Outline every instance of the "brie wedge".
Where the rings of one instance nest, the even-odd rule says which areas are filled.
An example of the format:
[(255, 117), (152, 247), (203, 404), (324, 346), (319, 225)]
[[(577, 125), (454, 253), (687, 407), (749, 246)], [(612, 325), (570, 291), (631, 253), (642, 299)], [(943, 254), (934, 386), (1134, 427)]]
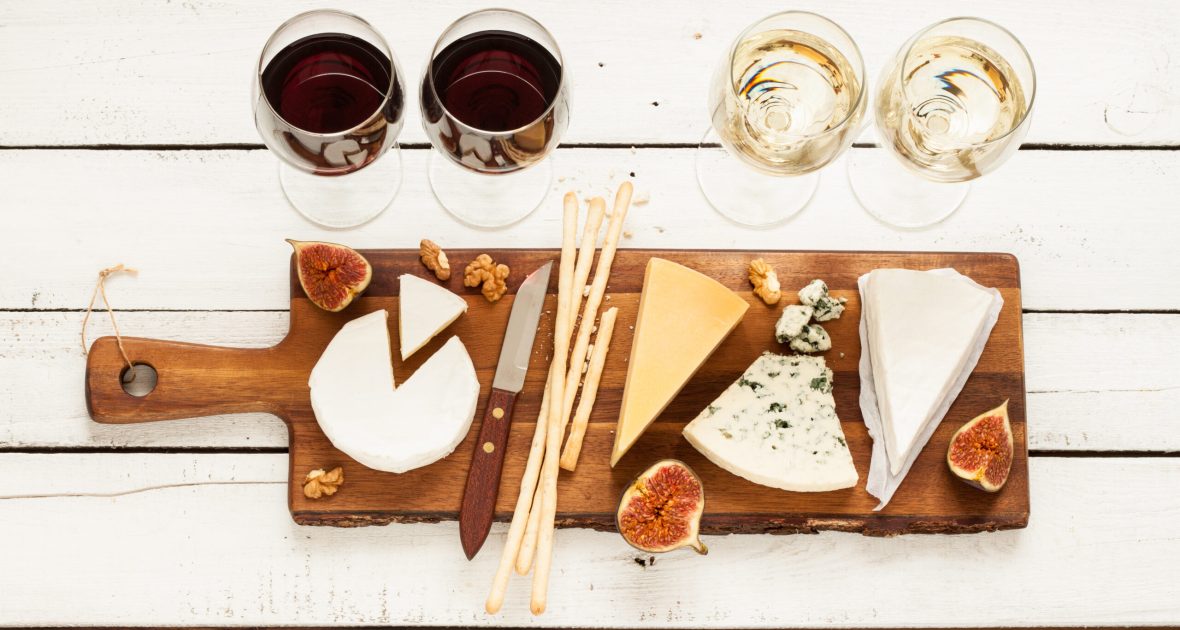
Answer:
[(399, 337), (402, 360), (407, 359), (453, 322), (467, 310), (467, 303), (463, 298), (436, 284), (413, 275), (406, 274), (399, 277)]
[(365, 466), (378, 470), (399, 473), (430, 464), (450, 454), (467, 435), (474, 417), (480, 387), (471, 360), (459, 337), (452, 337), (395, 391), (386, 311), (381, 310), (349, 322), (334, 337), (312, 371), (309, 381), (311, 404), (318, 424), (335, 447)]
[(894, 476), (901, 472), (918, 440), (964, 370), (988, 321), (995, 297), (993, 293), (960, 276), (900, 269), (879, 269), (868, 274), (863, 315), (866, 319), (869, 351), (876, 395), (890, 471)]
[(791, 491), (819, 492), (854, 487), (859, 479), (837, 415), (832, 394), (833, 376), (822, 357), (780, 355), (765, 353), (682, 431), (686, 439), (712, 462), (725, 470), (759, 484)]

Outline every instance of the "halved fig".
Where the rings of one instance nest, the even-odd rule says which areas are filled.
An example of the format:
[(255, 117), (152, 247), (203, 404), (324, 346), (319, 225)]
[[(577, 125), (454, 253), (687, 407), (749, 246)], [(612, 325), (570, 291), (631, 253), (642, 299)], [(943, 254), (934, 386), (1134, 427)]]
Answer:
[(336, 243), (299, 241), (286, 239), (295, 249), (297, 271), (301, 286), (309, 299), (320, 308), (332, 312), (338, 312), (345, 308), (369, 286), (372, 276), (372, 267), (366, 259), (353, 249)]
[(1002, 488), (1009, 475), (1013, 457), (1013, 438), (1007, 408), (1007, 400), (1002, 405), (980, 415), (963, 425), (952, 437), (947, 455), (947, 463), (953, 473), (967, 483), (988, 492), (997, 492)]
[(681, 461), (669, 459), (658, 462), (639, 475), (624, 491), (615, 517), (619, 532), (628, 543), (639, 550), (652, 553), (661, 553), (688, 546), (702, 554), (707, 554), (707, 547), (699, 540), (699, 526), (704, 507), (704, 492), (702, 483), (696, 473)]

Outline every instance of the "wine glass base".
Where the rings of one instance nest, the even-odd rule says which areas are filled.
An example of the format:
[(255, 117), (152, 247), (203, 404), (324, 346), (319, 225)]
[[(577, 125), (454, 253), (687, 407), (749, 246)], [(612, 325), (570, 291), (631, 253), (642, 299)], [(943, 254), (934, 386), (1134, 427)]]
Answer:
[(697, 180), (705, 197), (717, 212), (730, 221), (750, 227), (770, 227), (783, 223), (797, 215), (811, 200), (817, 188), (819, 177), (818, 173), (796, 176), (775, 176), (762, 173), (730, 154), (719, 142), (715, 132), (710, 128), (699, 145), (696, 157)]
[(441, 205), (459, 221), (478, 228), (491, 229), (506, 227), (522, 220), (534, 212), (548, 196), (553, 178), (552, 161), (547, 159), (529, 168), (511, 173), (494, 175), (478, 173), (456, 165), (443, 155), (432, 152), (429, 168), (429, 178), (433, 193)]
[(971, 187), (970, 182), (934, 182), (905, 169), (886, 149), (855, 149), (848, 152), (846, 165), (849, 184), (857, 200), (868, 213), (883, 223), (901, 229), (920, 229), (940, 223), (953, 214), (963, 203)]
[(308, 220), (320, 226), (335, 229), (345, 229), (359, 226), (376, 218), (389, 206), (399, 191), (402, 179), (402, 158), (400, 150), (396, 143), (385, 154), (357, 171), (340, 176), (318, 176), (296, 169), (283, 162), (279, 161), (279, 177), (283, 192), (291, 205)]

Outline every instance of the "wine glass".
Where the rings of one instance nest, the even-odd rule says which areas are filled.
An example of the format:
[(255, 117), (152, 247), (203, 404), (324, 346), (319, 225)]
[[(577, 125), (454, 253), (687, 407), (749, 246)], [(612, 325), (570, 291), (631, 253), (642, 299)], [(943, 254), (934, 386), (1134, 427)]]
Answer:
[(563, 57), (552, 35), (539, 22), (520, 12), (504, 9), (487, 9), (464, 15), (445, 29), (432, 50), (422, 79), (421, 102), (424, 129), (436, 151), (428, 168), (432, 190), (442, 206), (463, 223), (492, 229), (518, 222), (537, 208), (548, 194), (552, 180), (552, 165), (542, 160), (556, 147), (569, 122), (568, 93)]
[(818, 171), (844, 152), (852, 143), (866, 109), (864, 65), (858, 47), (846, 31), (828, 19), (810, 12), (788, 11), (769, 16), (747, 27), (734, 41), (714, 73), (709, 96), (709, 110), (712, 124), (698, 147), (696, 166), (699, 185), (712, 206), (727, 219), (749, 226), (762, 227), (778, 224), (794, 216), (808, 204), (817, 186)]
[[(325, 227), (345, 228), (363, 224), (379, 215), (397, 194), (401, 179), (401, 161), (396, 139), (403, 125), (405, 88), (400, 67), (384, 38), (367, 22), (357, 16), (338, 10), (313, 10), (295, 16), (280, 25), (265, 44), (256, 67), (253, 92), (255, 124), (264, 142), (279, 159), (279, 180), (290, 205), (310, 220)], [(392, 148), (391, 156), (378, 161)]]
[(944, 220), (963, 204), (972, 180), (996, 169), (1017, 150), (1028, 131), (1036, 86), (1034, 67), (1026, 49), (1012, 33), (992, 22), (978, 18), (960, 17), (944, 20), (922, 30), (906, 41), (883, 71), (875, 105), (876, 130), (886, 151), (854, 151), (847, 164), (850, 185), (863, 208), (884, 223), (901, 228), (922, 228)]

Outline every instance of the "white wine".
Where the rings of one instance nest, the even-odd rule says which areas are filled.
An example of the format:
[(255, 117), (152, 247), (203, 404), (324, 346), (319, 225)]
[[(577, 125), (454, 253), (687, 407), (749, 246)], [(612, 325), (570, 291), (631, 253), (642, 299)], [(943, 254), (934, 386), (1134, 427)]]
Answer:
[(726, 148), (757, 169), (776, 175), (802, 175), (821, 168), (837, 157), (851, 142), (864, 112), (866, 99), (862, 95), (862, 70), (854, 67), (841, 51), (825, 40), (799, 30), (773, 29), (754, 34), (738, 42), (729, 63), (719, 68), (710, 104), (714, 127)]
[(883, 73), (876, 112), (878, 129), (907, 166), (930, 179), (947, 182), (965, 181), (978, 177), (996, 166), (1018, 147), (1023, 134), (1006, 135), (1025, 120), (1029, 104), (1018, 74), (1000, 54), (983, 43), (961, 36), (938, 36), (919, 40), (911, 48), (902, 68), (895, 63)]

